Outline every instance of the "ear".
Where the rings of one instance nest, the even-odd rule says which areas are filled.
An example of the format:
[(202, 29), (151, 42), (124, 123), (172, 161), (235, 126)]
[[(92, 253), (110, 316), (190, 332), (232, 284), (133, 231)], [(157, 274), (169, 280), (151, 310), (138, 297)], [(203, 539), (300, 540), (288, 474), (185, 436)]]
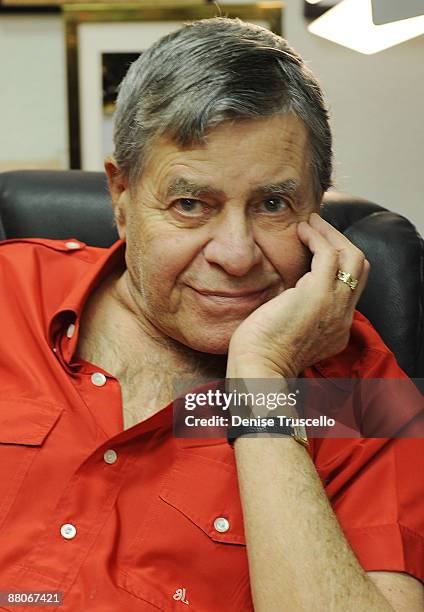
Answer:
[(111, 197), (114, 215), (116, 222), (118, 232), (121, 239), (125, 241), (126, 233), (126, 229), (128, 210), (130, 199), (129, 190), (127, 181), (123, 176), (114, 158), (110, 156), (105, 159), (104, 165)]

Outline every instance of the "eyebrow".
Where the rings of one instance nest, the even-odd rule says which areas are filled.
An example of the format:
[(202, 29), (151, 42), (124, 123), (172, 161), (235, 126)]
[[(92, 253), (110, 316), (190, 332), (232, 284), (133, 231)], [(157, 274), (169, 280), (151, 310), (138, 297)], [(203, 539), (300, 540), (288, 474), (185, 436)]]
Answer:
[[(211, 196), (220, 197), (226, 196), (224, 192), (208, 185), (203, 185), (195, 183), (182, 177), (179, 177), (172, 180), (168, 186), (166, 192), (166, 197), (178, 197), (190, 195), (196, 197), (211, 195)], [(256, 187), (251, 191), (250, 195), (256, 196), (261, 195), (279, 195), (291, 197), (295, 196), (299, 189), (299, 185), (297, 181), (293, 179), (288, 179), (281, 182), (268, 184)]]

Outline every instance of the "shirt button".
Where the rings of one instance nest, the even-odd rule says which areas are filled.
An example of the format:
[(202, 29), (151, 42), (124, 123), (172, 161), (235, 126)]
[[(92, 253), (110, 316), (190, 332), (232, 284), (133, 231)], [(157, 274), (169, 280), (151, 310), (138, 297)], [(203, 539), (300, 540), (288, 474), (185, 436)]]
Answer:
[(67, 330), (66, 335), (69, 339), (72, 338), (75, 331), (75, 324), (71, 323), (68, 327)]
[(61, 526), (60, 532), (62, 536), (66, 539), (70, 539), (74, 538), (77, 532), (77, 531), (74, 525), (70, 524), (65, 524)]
[(230, 525), (228, 520), (227, 519), (223, 517), (218, 517), (220, 518), (216, 518), (214, 522), (214, 526), (215, 530), (221, 533), (223, 533), (229, 530)]
[(69, 249), (78, 249), (80, 248), (80, 244), (78, 242), (72, 241), (67, 241), (66, 243), (65, 241), (65, 246)]
[(96, 372), (91, 375), (91, 381), (93, 385), (100, 387), (104, 385), (105, 385), (106, 381), (107, 380), (105, 375), (104, 374), (99, 372)]
[(103, 458), (104, 456), (104, 461), (109, 464), (114, 464), (117, 460), (117, 454), (114, 450), (110, 449), (105, 452)]

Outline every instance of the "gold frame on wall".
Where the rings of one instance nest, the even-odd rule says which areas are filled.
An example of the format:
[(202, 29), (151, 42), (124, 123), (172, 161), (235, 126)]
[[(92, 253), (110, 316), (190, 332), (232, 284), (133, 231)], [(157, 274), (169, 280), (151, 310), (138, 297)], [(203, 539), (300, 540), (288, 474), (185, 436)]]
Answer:
[(220, 6), (216, 4), (200, 2), (195, 0), (180, 0), (176, 1), (162, 0), (152, 5), (152, 0), (148, 0), (144, 3), (132, 4), (100, 4), (67, 4), (63, 6), (65, 25), (67, 77), (68, 123), (70, 168), (75, 169), (81, 168), (82, 160), (82, 148), (80, 94), (79, 55), (78, 26), (82, 23), (113, 23), (146, 22), (189, 21), (217, 16), (238, 17), (243, 20), (248, 21), (260, 20), (268, 23), (271, 30), (281, 36), (282, 24), (283, 2), (276, 0), (251, 4), (224, 4)]

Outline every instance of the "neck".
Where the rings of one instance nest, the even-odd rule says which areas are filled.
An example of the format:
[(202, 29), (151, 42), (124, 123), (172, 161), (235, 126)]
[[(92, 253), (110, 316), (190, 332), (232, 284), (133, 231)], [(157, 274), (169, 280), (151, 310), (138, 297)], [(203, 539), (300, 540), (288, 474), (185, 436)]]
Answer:
[(77, 353), (84, 359), (98, 365), (119, 379), (130, 376), (136, 378), (145, 373), (146, 367), (168, 371), (173, 377), (186, 376), (205, 378), (225, 377), (227, 355), (213, 355), (196, 351), (169, 337), (156, 327), (152, 323), (139, 309), (129, 290), (128, 272), (124, 270), (111, 275), (93, 292), (85, 306), (82, 315)]

